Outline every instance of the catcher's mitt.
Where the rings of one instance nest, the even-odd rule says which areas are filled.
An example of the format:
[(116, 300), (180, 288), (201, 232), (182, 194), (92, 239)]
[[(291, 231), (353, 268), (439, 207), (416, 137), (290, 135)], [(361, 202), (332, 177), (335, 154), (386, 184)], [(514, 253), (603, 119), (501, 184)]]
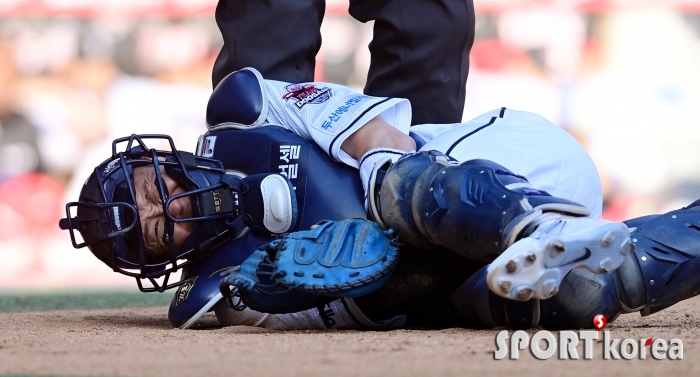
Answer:
[(390, 276), (397, 262), (399, 253), (394, 230), (383, 231), (376, 223), (361, 219), (322, 222), (314, 229), (286, 234), (255, 251), (240, 267), (222, 280), (219, 287), (234, 309), (250, 308), (258, 311), (270, 313), (286, 313), (304, 310), (319, 306), (341, 297), (352, 298), (367, 294), (381, 287)]

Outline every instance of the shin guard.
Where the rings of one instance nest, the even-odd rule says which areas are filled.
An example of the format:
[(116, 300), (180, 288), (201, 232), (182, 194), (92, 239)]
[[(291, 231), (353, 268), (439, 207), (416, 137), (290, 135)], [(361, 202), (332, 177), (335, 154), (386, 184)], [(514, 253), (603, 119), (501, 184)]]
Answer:
[(549, 212), (571, 216), (588, 216), (588, 209), (573, 201), (554, 197), (545, 192), (532, 188), (526, 179), (493, 162), (485, 160), (473, 160), (458, 164), (445, 155), (435, 151), (428, 151), (405, 156), (389, 167), (385, 174), (376, 202), (382, 223), (397, 230), (402, 240), (417, 247), (444, 246), (468, 258), (488, 262), (494, 259), (530, 228), (534, 228), (544, 213)]

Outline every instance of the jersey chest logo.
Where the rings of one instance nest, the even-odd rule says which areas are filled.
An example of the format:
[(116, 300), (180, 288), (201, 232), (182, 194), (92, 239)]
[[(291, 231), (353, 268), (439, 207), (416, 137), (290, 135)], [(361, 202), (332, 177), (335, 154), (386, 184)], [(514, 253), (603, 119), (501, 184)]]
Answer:
[(287, 93), (283, 95), (282, 99), (288, 102), (292, 101), (297, 111), (301, 111), (304, 106), (308, 104), (320, 104), (325, 102), (332, 97), (332, 90), (327, 87), (318, 87), (312, 84), (290, 84), (285, 87)]

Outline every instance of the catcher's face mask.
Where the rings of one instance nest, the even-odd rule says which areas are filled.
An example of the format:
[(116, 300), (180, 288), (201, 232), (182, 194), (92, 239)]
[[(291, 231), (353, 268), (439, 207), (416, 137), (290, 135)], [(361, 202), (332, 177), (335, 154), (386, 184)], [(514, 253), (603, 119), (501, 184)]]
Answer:
[[(69, 230), (73, 246), (77, 248), (87, 247), (101, 260), (115, 271), (136, 278), (140, 291), (162, 291), (179, 285), (183, 282), (168, 283), (170, 274), (195, 260), (206, 256), (215, 247), (241, 233), (245, 228), (240, 219), (235, 181), (226, 175), (221, 161), (194, 156), (187, 152), (177, 151), (171, 138), (166, 135), (133, 135), (113, 141), (112, 146), (112, 156), (95, 168), (83, 187), (78, 201), (66, 204), (66, 217), (59, 222), (60, 229)], [(143, 208), (143, 198), (136, 197), (143, 194), (144, 189), (135, 187), (134, 172), (141, 173), (148, 168), (146, 176), (153, 178), (153, 182), (146, 182), (158, 197), (150, 200), (152, 204), (163, 208), (157, 208), (162, 220), (158, 222), (159, 230), (147, 228), (146, 232), (158, 232), (158, 253), (154, 248), (151, 234), (148, 238), (149, 243), (145, 243), (139, 206)], [(170, 148), (166, 151), (147, 148), (145, 143), (149, 139), (159, 139), (165, 141)], [(176, 246), (175, 225), (187, 227), (190, 234), (183, 241), (180, 235)], [(177, 186), (183, 188), (184, 192), (170, 193), (164, 177), (169, 180), (175, 180)], [(171, 211), (178, 208), (177, 201), (188, 203), (187, 217), (180, 212), (176, 216)], [(143, 280), (148, 280), (151, 286), (144, 286)]]

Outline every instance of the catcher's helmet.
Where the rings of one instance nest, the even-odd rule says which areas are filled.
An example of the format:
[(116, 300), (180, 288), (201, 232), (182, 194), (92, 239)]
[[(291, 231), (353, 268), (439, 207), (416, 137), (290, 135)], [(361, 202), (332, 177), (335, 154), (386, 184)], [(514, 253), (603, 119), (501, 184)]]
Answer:
[[(195, 156), (187, 152), (177, 151), (171, 138), (166, 135), (134, 135), (114, 140), (112, 144), (112, 156), (96, 167), (82, 188), (78, 202), (71, 202), (66, 205), (66, 217), (59, 222), (60, 229), (69, 230), (74, 248), (87, 247), (101, 260), (115, 271), (136, 278), (140, 291), (162, 291), (179, 285), (183, 282), (167, 283), (170, 274), (197, 259), (207, 256), (213, 248), (235, 237), (246, 229), (239, 212), (237, 192), (247, 191), (247, 184), (237, 177), (226, 174), (221, 161)], [(162, 257), (147, 254), (137, 206), (133, 175), (133, 169), (141, 166), (152, 166), (155, 171), (156, 180), (155, 185), (159, 193), (165, 217), (164, 241), (169, 245), (169, 255)], [(188, 196), (192, 204), (192, 218), (176, 218), (168, 210), (172, 201)], [(182, 246), (176, 248), (174, 240), (174, 225), (178, 222), (191, 222), (196, 225), (195, 229), (187, 238)], [(167, 174), (187, 191), (169, 197), (161, 173), (161, 165)], [(147, 139), (159, 139), (167, 141), (170, 151), (149, 149), (143, 141)], [(152, 287), (142, 285), (144, 279), (149, 280)], [(76, 239), (76, 229), (82, 238), (82, 243)], [(117, 151), (118, 146), (126, 144), (125, 150)]]

